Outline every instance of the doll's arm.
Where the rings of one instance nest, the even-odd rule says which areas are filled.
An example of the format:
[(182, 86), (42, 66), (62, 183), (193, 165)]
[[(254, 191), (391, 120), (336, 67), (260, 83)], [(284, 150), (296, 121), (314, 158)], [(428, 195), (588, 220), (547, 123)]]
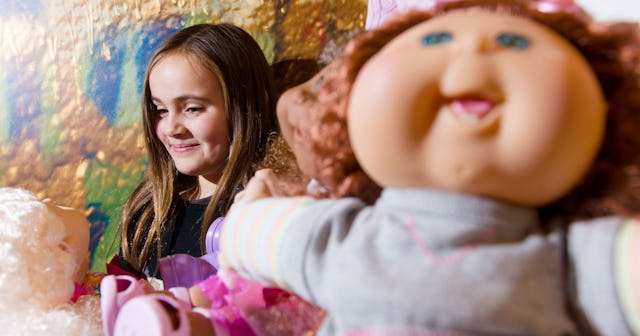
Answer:
[(578, 316), (583, 315), (601, 335), (640, 335), (640, 274), (638, 270), (638, 255), (640, 255), (640, 221), (613, 217), (604, 217), (571, 224), (567, 239), (568, 255), (575, 285), (575, 302), (577, 306)]
[(616, 238), (615, 254), (616, 256), (615, 265), (616, 275), (616, 281), (620, 303), (628, 324), (635, 335), (640, 335), (640, 274), (639, 270), (640, 242), (640, 218), (626, 220), (622, 225)]
[[(292, 198), (264, 198), (251, 200), (245, 199), (235, 203), (227, 214), (220, 238), (220, 267), (231, 269), (248, 278), (283, 288), (289, 288), (283, 283), (278, 269), (281, 250), (284, 236), (293, 223), (296, 214), (303, 210), (307, 204), (313, 200), (309, 197), (296, 197)], [(247, 191), (253, 192), (251, 188)]]

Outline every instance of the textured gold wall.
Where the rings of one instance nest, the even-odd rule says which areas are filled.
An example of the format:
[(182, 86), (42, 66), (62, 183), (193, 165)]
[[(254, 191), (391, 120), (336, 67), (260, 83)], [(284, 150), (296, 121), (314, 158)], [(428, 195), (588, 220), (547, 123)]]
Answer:
[(104, 260), (117, 249), (116, 229), (122, 205), (139, 180), (146, 164), (140, 132), (139, 99), (145, 64), (156, 46), (172, 33), (186, 26), (203, 22), (232, 22), (242, 27), (254, 36), (271, 62), (287, 59), (317, 57), (323, 46), (344, 31), (361, 30), (366, 16), (366, 0), (272, 0), (218, 0), (2, 0), (0, 11), (0, 186), (22, 187), (61, 203), (85, 210), (92, 224), (93, 270), (103, 270)]

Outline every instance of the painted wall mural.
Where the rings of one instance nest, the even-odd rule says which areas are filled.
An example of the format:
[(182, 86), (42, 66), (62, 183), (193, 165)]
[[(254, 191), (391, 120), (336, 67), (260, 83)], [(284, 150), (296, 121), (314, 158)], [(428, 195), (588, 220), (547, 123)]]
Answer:
[(232, 22), (242, 27), (254, 36), (271, 62), (288, 59), (317, 57), (324, 46), (340, 33), (362, 29), (366, 15), (366, 0), (56, 0), (4, 0), (0, 10), (0, 186), (22, 187), (33, 191), (41, 198), (48, 197), (59, 203), (85, 210), (91, 223), (92, 270), (103, 271), (105, 261), (117, 250), (117, 227), (122, 206), (140, 179), (146, 166), (140, 129), (140, 93), (146, 63), (157, 46), (170, 35), (183, 27), (202, 22)]

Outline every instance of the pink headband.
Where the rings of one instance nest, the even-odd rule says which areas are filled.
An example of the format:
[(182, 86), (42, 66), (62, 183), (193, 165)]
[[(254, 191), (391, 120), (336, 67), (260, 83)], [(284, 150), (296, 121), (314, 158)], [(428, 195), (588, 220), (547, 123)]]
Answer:
[[(454, 2), (457, 0), (368, 0), (367, 15), (365, 26), (366, 31), (376, 28), (386, 21), (390, 17), (398, 13), (414, 9), (429, 9), (440, 4), (448, 2)], [(574, 0), (540, 0), (530, 3), (534, 8), (541, 12), (556, 12), (577, 13), (581, 12), (581, 8), (576, 4)]]
[(367, 11), (367, 17), (365, 25), (365, 30), (370, 30), (378, 27), (387, 19), (395, 14), (413, 9), (428, 9), (434, 6), (437, 2), (437, 0), (368, 0)]
[(576, 4), (574, 0), (539, 0), (541, 1), (536, 1), (533, 5), (538, 11), (546, 13), (555, 12), (573, 13), (574, 14), (578, 13), (582, 11), (580, 7)]

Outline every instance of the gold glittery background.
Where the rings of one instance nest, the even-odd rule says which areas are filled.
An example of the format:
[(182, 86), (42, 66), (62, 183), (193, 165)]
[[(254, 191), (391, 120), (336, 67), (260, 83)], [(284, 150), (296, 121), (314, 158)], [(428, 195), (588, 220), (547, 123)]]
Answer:
[(155, 48), (172, 33), (184, 27), (201, 22), (232, 22), (242, 27), (254, 36), (271, 62), (299, 58), (316, 58), (324, 46), (342, 33), (362, 29), (366, 15), (366, 0), (272, 0), (208, 0), (3, 0), (0, 10), (0, 186), (22, 187), (66, 205), (85, 210), (91, 223), (93, 259), (92, 270), (104, 270), (104, 261), (117, 250), (117, 226), (122, 205), (140, 179), (146, 164), (140, 130), (140, 90), (146, 62)]

